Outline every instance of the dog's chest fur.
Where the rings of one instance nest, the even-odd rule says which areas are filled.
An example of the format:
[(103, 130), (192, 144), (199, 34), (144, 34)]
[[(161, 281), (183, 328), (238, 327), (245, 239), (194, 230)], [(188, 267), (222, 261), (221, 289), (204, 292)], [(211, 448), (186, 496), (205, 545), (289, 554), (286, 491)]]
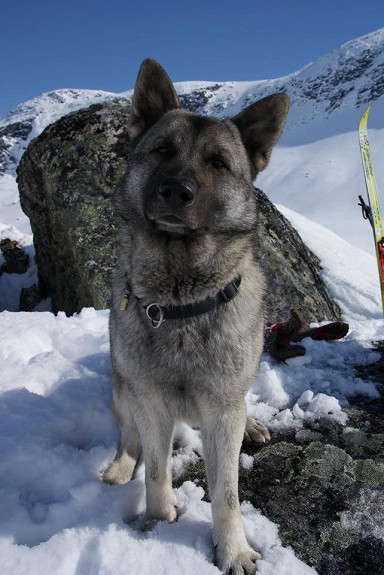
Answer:
[[(137, 265), (131, 260), (134, 294), (126, 311), (112, 311), (111, 322), (111, 334), (114, 352), (132, 386), (138, 387), (144, 379), (146, 387), (153, 387), (179, 401), (191, 400), (194, 394), (217, 394), (229, 397), (233, 394), (234, 377), (236, 388), (243, 387), (245, 393), (257, 368), (261, 338), (259, 327), (263, 320), (261, 302), (255, 294), (262, 293), (263, 276), (256, 264), (243, 255), (240, 265), (234, 266), (236, 273), (243, 274), (240, 292), (234, 300), (207, 314), (192, 318), (166, 321), (157, 329), (153, 328), (145, 313), (142, 302), (146, 304), (158, 302), (167, 305), (199, 301), (233, 279), (228, 272), (228, 257), (222, 262), (227, 274), (220, 274), (216, 265), (216, 283), (212, 276), (212, 269), (209, 265), (209, 255), (204, 263), (207, 271), (206, 275), (193, 266), (179, 245), (179, 250), (174, 248), (166, 257), (157, 259), (157, 251), (148, 250), (148, 257), (138, 257)], [(120, 287), (114, 293), (122, 293), (124, 289), (124, 277), (115, 278)], [(152, 257), (157, 261), (155, 266), (147, 264)], [(118, 320), (119, 330), (113, 329)], [(173, 271), (166, 266), (174, 264)], [(142, 297), (135, 296), (138, 290)]]

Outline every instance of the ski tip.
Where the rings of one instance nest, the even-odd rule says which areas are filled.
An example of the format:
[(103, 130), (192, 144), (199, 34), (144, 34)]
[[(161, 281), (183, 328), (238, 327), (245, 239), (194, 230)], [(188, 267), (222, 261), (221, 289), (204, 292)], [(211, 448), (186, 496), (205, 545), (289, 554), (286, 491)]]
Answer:
[(369, 105), (365, 110), (362, 115), (360, 119), (359, 125), (359, 129), (361, 130), (365, 128), (366, 128), (367, 122), (368, 122), (368, 118), (371, 106)]

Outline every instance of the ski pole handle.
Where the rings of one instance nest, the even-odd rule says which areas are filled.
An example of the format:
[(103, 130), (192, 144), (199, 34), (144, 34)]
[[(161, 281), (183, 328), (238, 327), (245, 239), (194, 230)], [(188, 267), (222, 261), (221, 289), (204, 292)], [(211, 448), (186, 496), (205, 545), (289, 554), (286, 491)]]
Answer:
[(361, 201), (358, 205), (362, 208), (362, 214), (363, 218), (369, 221), (372, 227), (373, 227), (373, 220), (371, 208), (366, 204), (362, 196), (360, 194), (357, 198)]

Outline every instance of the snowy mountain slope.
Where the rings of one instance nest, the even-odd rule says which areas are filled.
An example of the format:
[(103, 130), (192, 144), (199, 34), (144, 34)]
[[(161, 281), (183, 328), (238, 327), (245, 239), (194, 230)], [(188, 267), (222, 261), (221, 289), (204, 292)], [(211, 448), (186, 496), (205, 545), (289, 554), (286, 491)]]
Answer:
[(43, 94), (31, 100), (22, 103), (0, 120), (0, 174), (13, 174), (16, 166), (23, 152), (30, 140), (40, 134), (44, 128), (66, 114), (94, 103), (114, 98), (117, 95), (106, 92), (90, 90), (63, 89)]
[[(273, 92), (285, 91), (290, 95), (295, 112), (290, 114), (287, 125), (288, 132), (298, 124), (306, 124), (319, 117), (326, 119), (345, 110), (359, 107), (378, 99), (384, 92), (384, 28), (346, 43), (302, 69), (282, 78), (252, 82), (229, 82), (217, 84), (205, 84), (207, 89), (206, 99), (201, 107), (200, 112), (215, 111), (220, 115), (232, 115), (253, 101)], [(198, 83), (177, 83), (179, 94), (188, 93), (202, 88)]]
[[(258, 186), (267, 191), (272, 202), (284, 205), (329, 229), (356, 247), (372, 254), (374, 253), (371, 228), (362, 216), (358, 198), (359, 193), (366, 198), (366, 192), (357, 134), (357, 128), (362, 109), (341, 113), (332, 131), (332, 120), (313, 123), (310, 128), (320, 135), (318, 140), (310, 136), (312, 141), (306, 142), (308, 126), (299, 128), (282, 136), (280, 144), (275, 151), (269, 168), (259, 176)], [(374, 129), (370, 126), (379, 118), (384, 119), (384, 105), (373, 103), (370, 114), (369, 125), (369, 137), (379, 196), (384, 190), (384, 128)], [(290, 145), (291, 135), (297, 143), (301, 135), (304, 144)], [(343, 124), (345, 132), (341, 129)]]

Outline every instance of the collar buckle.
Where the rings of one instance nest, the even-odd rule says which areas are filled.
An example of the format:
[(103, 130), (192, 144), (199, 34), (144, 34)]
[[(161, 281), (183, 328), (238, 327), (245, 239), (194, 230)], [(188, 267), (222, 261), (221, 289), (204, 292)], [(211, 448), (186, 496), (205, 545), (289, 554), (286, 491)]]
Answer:
[(240, 283), (239, 279), (233, 281), (229, 284), (223, 289), (220, 289), (219, 292), (225, 304), (231, 301), (239, 292), (239, 287)]

